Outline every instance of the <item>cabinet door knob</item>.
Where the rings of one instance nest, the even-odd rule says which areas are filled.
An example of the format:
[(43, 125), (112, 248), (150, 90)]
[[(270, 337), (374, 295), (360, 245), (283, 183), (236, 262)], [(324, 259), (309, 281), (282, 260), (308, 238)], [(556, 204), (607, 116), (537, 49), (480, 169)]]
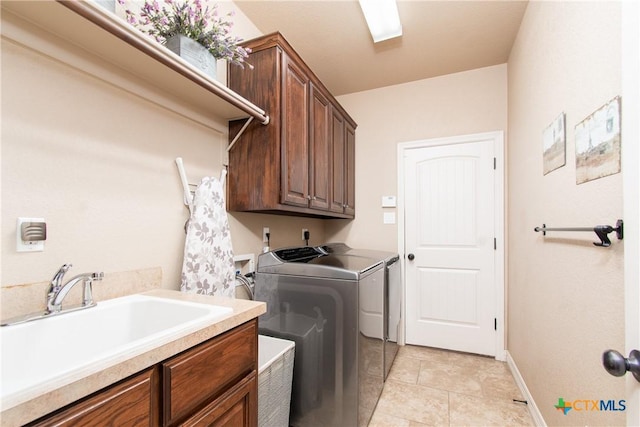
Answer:
[(411, 261), (413, 261), (415, 259), (415, 255), (413, 253), (409, 253), (407, 256), (407, 258)]

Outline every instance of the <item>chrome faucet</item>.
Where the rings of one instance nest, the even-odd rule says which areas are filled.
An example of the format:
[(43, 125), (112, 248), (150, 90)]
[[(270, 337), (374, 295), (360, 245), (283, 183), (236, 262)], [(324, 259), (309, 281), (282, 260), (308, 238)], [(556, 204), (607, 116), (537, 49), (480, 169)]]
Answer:
[(98, 281), (102, 280), (104, 276), (104, 272), (84, 273), (76, 276), (72, 278), (64, 284), (62, 282), (66, 272), (73, 266), (70, 264), (64, 264), (55, 274), (50, 283), (47, 294), (46, 301), (47, 308), (45, 312), (46, 315), (58, 313), (62, 312), (62, 302), (70, 290), (79, 282), (83, 282), (84, 286), (83, 293), (83, 298), (81, 308), (87, 308), (95, 305), (92, 294), (92, 285), (93, 281)]
[[(46, 308), (44, 312), (41, 311), (34, 313), (19, 316), (6, 320), (0, 321), (0, 326), (6, 326), (42, 319), (54, 315), (76, 311), (92, 307), (96, 305), (92, 295), (92, 283), (95, 281), (101, 281), (104, 276), (103, 272), (86, 273), (75, 276), (63, 284), (63, 279), (68, 270), (73, 266), (70, 264), (64, 264), (54, 275), (49, 285), (46, 298)], [(69, 292), (76, 284), (82, 282), (84, 284), (82, 304), (62, 310), (62, 303)]]

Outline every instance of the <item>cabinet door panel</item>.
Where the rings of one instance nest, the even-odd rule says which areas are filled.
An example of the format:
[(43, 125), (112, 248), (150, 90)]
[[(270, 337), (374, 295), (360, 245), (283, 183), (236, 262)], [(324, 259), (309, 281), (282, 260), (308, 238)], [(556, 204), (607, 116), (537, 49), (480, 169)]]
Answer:
[(74, 404), (53, 415), (48, 416), (43, 420), (30, 424), (34, 426), (157, 426), (159, 418), (159, 386), (158, 373), (156, 367), (145, 371), (107, 389), (99, 392), (82, 401)]
[(284, 55), (284, 60), (282, 109), (283, 113), (282, 140), (282, 203), (305, 207), (309, 205), (309, 171), (308, 166), (309, 162), (308, 141), (308, 95), (309, 80), (301, 69)]
[(329, 118), (330, 114), (330, 104), (326, 97), (311, 84), (311, 89), (310, 138), (309, 142), (310, 154), (310, 190), (311, 200), (310, 204), (312, 208), (327, 210), (329, 207), (331, 174), (330, 161), (331, 155), (329, 134), (330, 126)]
[(346, 176), (345, 185), (345, 208), (344, 213), (353, 216), (355, 215), (355, 129), (348, 123), (346, 124), (345, 139), (345, 178)]
[[(255, 70), (235, 66), (229, 67), (229, 87), (269, 113), (271, 122), (267, 126), (260, 124), (257, 120), (251, 123), (229, 153), (229, 173), (227, 179), (227, 206), (230, 211), (243, 211), (266, 207), (272, 207), (280, 203), (281, 175), (280, 163), (281, 159), (280, 137), (281, 133), (280, 121), (281, 89), (280, 73), (282, 52), (276, 47), (251, 53), (250, 63), (255, 66)], [(241, 119), (229, 122), (229, 142), (231, 142), (245, 124), (247, 119)]]
[(330, 209), (332, 212), (343, 213), (345, 201), (344, 186), (345, 160), (344, 156), (345, 146), (344, 136), (345, 122), (341, 114), (337, 110), (332, 110), (332, 123), (331, 127), (332, 137), (332, 185)]

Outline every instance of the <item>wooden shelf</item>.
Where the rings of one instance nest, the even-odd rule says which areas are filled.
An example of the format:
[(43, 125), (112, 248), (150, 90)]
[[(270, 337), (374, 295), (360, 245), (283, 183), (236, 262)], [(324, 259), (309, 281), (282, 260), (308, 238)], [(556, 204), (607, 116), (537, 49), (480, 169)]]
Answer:
[[(152, 40), (120, 18), (91, 1), (48, 1), (1, 1), (3, 19), (2, 32), (3, 37), (50, 55), (54, 54), (38, 47), (34, 39), (38, 38), (24, 28), (24, 20), (76, 47), (84, 50), (166, 92), (208, 114), (228, 120), (251, 117), (262, 123), (268, 123), (268, 117), (265, 111), (234, 92), (219, 82), (212, 79), (160, 44)], [(38, 39), (54, 43), (49, 36)]]

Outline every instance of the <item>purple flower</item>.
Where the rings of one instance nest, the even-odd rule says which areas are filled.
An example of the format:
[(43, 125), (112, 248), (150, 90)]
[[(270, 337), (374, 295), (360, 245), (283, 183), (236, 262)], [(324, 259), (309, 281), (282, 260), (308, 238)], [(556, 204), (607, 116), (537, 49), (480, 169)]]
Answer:
[[(139, 14), (140, 20), (130, 11), (126, 9), (126, 18), (129, 23), (136, 26), (159, 42), (164, 43), (168, 38), (178, 34), (182, 34), (195, 40), (204, 46), (216, 59), (224, 59), (231, 63), (243, 66), (250, 50), (245, 49), (238, 45), (241, 39), (229, 36), (233, 23), (229, 18), (235, 15), (235, 11), (230, 12), (221, 18), (216, 3), (211, 7), (200, 0), (164, 0), (162, 8), (157, 0), (145, 0)], [(124, 4), (126, 0), (117, 0), (120, 4)], [(246, 64), (252, 68), (250, 64)]]

